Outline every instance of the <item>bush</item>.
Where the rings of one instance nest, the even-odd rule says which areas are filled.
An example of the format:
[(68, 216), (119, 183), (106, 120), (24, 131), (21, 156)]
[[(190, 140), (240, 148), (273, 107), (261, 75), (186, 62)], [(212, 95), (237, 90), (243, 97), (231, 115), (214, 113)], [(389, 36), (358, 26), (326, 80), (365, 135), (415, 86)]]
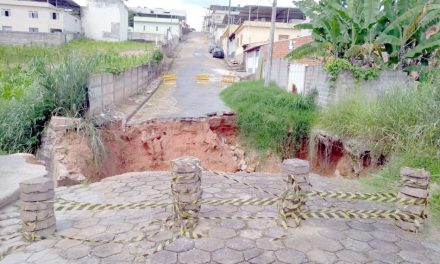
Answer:
[(153, 52), (152, 59), (156, 64), (160, 63), (163, 59), (164, 55), (163, 54), (160, 50), (157, 49)]
[(289, 93), (272, 84), (268, 89), (264, 87), (262, 81), (252, 81), (250, 82), (241, 82), (232, 85), (221, 93), (222, 99), (233, 109), (237, 115), (237, 122), (241, 133), (244, 137), (247, 143), (257, 150), (262, 151), (266, 151), (271, 150), (285, 157), (293, 157), (295, 152), (301, 149), (301, 140), (307, 140), (315, 113), (314, 95), (304, 96)]

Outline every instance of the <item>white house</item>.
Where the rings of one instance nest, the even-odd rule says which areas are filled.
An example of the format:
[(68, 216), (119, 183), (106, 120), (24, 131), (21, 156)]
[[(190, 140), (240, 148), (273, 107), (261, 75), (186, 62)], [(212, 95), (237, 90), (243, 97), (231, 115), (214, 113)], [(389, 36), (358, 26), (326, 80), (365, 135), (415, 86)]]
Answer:
[(97, 40), (112, 41), (126, 41), (128, 38), (128, 9), (122, 0), (88, 0), (86, 5), (81, 7), (81, 19), (85, 37)]
[(69, 0), (59, 0), (59, 3), (54, 1), (28, 1), (6, 0), (0, 0), (0, 31), (7, 31), (39, 33), (37, 32), (45, 33), (64, 32), (73, 33), (82, 33), (80, 16), (75, 16), (73, 11), (78, 10), (79, 12), (79, 6), (75, 3)]
[(168, 18), (144, 17), (136, 16), (134, 18), (134, 25), (133, 32), (141, 33), (156, 34), (167, 36), (169, 31), (173, 36), (180, 37), (182, 34), (182, 30), (180, 22), (178, 19)]

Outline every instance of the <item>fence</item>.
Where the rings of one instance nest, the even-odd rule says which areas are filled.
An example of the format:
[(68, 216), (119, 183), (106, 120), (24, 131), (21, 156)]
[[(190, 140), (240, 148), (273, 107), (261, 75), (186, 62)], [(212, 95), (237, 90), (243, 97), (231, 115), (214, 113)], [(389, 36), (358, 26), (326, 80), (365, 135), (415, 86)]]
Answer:
[(59, 32), (55, 33), (34, 33), (26, 32), (4, 31), (0, 31), (0, 44), (23, 45), (29, 45), (33, 44), (44, 45), (61, 45), (66, 43), (72, 40), (77, 39), (83, 37), (83, 34)]
[(92, 115), (103, 110), (108, 106), (122, 103), (132, 96), (138, 93), (149, 85), (154, 78), (158, 77), (162, 68), (162, 63), (157, 65), (151, 63), (129, 69), (119, 74), (102, 73), (91, 76), (88, 82), (89, 104), (89, 111)]

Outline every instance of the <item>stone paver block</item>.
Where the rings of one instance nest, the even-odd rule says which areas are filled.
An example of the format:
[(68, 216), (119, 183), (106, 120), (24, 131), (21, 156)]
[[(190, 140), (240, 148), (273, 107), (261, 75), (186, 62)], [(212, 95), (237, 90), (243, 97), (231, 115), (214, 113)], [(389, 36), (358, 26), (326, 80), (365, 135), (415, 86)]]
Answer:
[(21, 193), (31, 194), (34, 193), (44, 193), (54, 189), (54, 184), (52, 180), (50, 178), (46, 177), (39, 177), (35, 178), (23, 181), (20, 184), (20, 189)]
[(376, 259), (382, 261), (380, 262), (391, 264), (399, 263), (403, 260), (397, 255), (399, 254), (391, 254), (387, 252), (376, 250), (371, 250), (366, 252), (366, 254), (372, 259)]
[(380, 240), (373, 240), (369, 242), (368, 242), (370, 246), (377, 250), (390, 253), (395, 253), (399, 251), (399, 248), (393, 243), (387, 242)]
[(123, 248), (123, 245), (118, 243), (109, 243), (102, 245), (98, 246), (93, 249), (93, 255), (103, 258), (111, 256), (117, 254), (121, 253)]
[(373, 240), (373, 236), (368, 232), (358, 230), (354, 229), (349, 229), (351, 230), (347, 230), (345, 233), (348, 237), (353, 239), (355, 240), (367, 242)]
[(20, 200), (26, 202), (39, 202), (44, 201), (53, 200), (55, 194), (53, 190), (48, 191), (43, 193), (29, 193), (31, 194), (24, 193), (20, 193)]
[(364, 231), (370, 232), (374, 230), (374, 226), (372, 224), (356, 221), (352, 220), (354, 221), (349, 221), (348, 224), (351, 228), (359, 230)]
[(278, 260), (283, 262), (290, 263), (302, 263), (306, 261), (307, 259), (306, 255), (303, 253), (295, 250), (289, 249), (282, 249), (277, 251), (276, 250), (275, 254)]
[(249, 261), (250, 263), (255, 264), (265, 264), (274, 263), (275, 259), (274, 254), (272, 251), (266, 251), (254, 258)]
[(261, 249), (266, 250), (277, 250), (282, 248), (283, 247), (281, 242), (277, 240), (275, 240), (275, 241), (269, 238), (261, 238), (256, 240), (256, 246)]
[(165, 250), (159, 252), (154, 254), (147, 259), (146, 263), (156, 264), (157, 263), (176, 263), (177, 261), (177, 253), (172, 252)]
[(222, 239), (226, 239), (234, 237), (236, 234), (235, 230), (228, 228), (214, 228), (209, 231), (210, 237)]
[(345, 240), (342, 240), (341, 242), (345, 248), (351, 250), (361, 252), (367, 251), (372, 249), (372, 247), (366, 242), (356, 240), (349, 238)]
[(370, 233), (377, 239), (388, 242), (394, 242), (398, 241), (399, 238), (394, 234), (389, 232), (379, 231), (375, 231)]
[(189, 264), (196, 264), (209, 263), (211, 259), (210, 254), (207, 252), (203, 251), (199, 249), (192, 249), (192, 250), (184, 252), (178, 254), (178, 259), (180, 263)]
[(245, 238), (239, 237), (234, 237), (236, 238), (232, 238), (226, 241), (226, 246), (232, 249), (239, 250), (243, 250), (250, 249), (255, 247), (255, 244), (253, 240)]
[(345, 261), (349, 263), (366, 263), (368, 259), (362, 254), (358, 252), (353, 251), (344, 249), (344, 250), (337, 252), (336, 255), (340, 260)]
[(203, 238), (195, 240), (195, 246), (196, 248), (210, 252), (220, 249), (224, 247), (224, 243), (222, 240), (214, 238)]
[(227, 248), (223, 248), (214, 252), (212, 256), (213, 256), (213, 261), (214, 261), (218, 263), (231, 264), (238, 263), (244, 260), (243, 252)]
[(343, 247), (341, 243), (336, 240), (326, 238), (322, 237), (319, 237), (310, 241), (312, 245), (316, 248), (317, 248), (330, 252), (336, 252), (343, 249)]
[[(426, 254), (422, 254), (417, 252), (405, 250), (403, 250), (398, 254), (403, 260), (414, 263), (430, 263), (431, 261), (427, 256)], [(437, 260), (440, 261), (440, 259)]]
[(28, 258), (33, 254), (31, 253), (18, 252), (7, 256), (0, 262), (3, 264), (20, 264), (25, 263)]
[(62, 256), (70, 260), (75, 260), (88, 256), (91, 248), (89, 246), (82, 244), (84, 245), (79, 245), (69, 248), (70, 249), (62, 252)]
[(313, 248), (312, 244), (310, 242), (303, 239), (292, 237), (294, 238), (290, 238), (284, 239), (284, 245), (288, 248), (289, 248), (305, 253)]
[(221, 225), (222, 227), (231, 228), (237, 230), (244, 228), (246, 225), (242, 220), (230, 219), (231, 220), (226, 220), (222, 221)]
[(178, 253), (188, 251), (194, 248), (195, 244), (195, 242), (186, 238), (181, 238), (172, 243), (167, 247), (167, 250)]
[(336, 262), (337, 258), (334, 253), (327, 252), (319, 249), (313, 249), (310, 251), (306, 253), (308, 254), (306, 254), (309, 260), (315, 263), (322, 263), (324, 264)]

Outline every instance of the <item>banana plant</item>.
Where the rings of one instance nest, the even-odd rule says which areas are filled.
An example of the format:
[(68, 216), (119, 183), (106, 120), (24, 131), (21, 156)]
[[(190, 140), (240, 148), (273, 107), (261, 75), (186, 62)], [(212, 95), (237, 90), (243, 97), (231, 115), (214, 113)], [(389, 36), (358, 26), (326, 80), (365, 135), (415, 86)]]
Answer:
[(348, 59), (353, 63), (359, 63), (363, 66), (379, 66), (383, 64), (395, 65), (403, 68), (413, 63), (418, 63), (440, 47), (440, 38), (438, 33), (428, 37), (426, 33), (431, 27), (440, 24), (440, 0), (323, 0), (319, 2), (302, 0), (297, 2), (297, 6), (303, 11), (310, 20), (307, 24), (296, 25), (297, 29), (311, 29), (314, 42), (297, 48), (287, 56), (291, 59), (298, 59), (303, 57), (314, 56), (342, 58)]

